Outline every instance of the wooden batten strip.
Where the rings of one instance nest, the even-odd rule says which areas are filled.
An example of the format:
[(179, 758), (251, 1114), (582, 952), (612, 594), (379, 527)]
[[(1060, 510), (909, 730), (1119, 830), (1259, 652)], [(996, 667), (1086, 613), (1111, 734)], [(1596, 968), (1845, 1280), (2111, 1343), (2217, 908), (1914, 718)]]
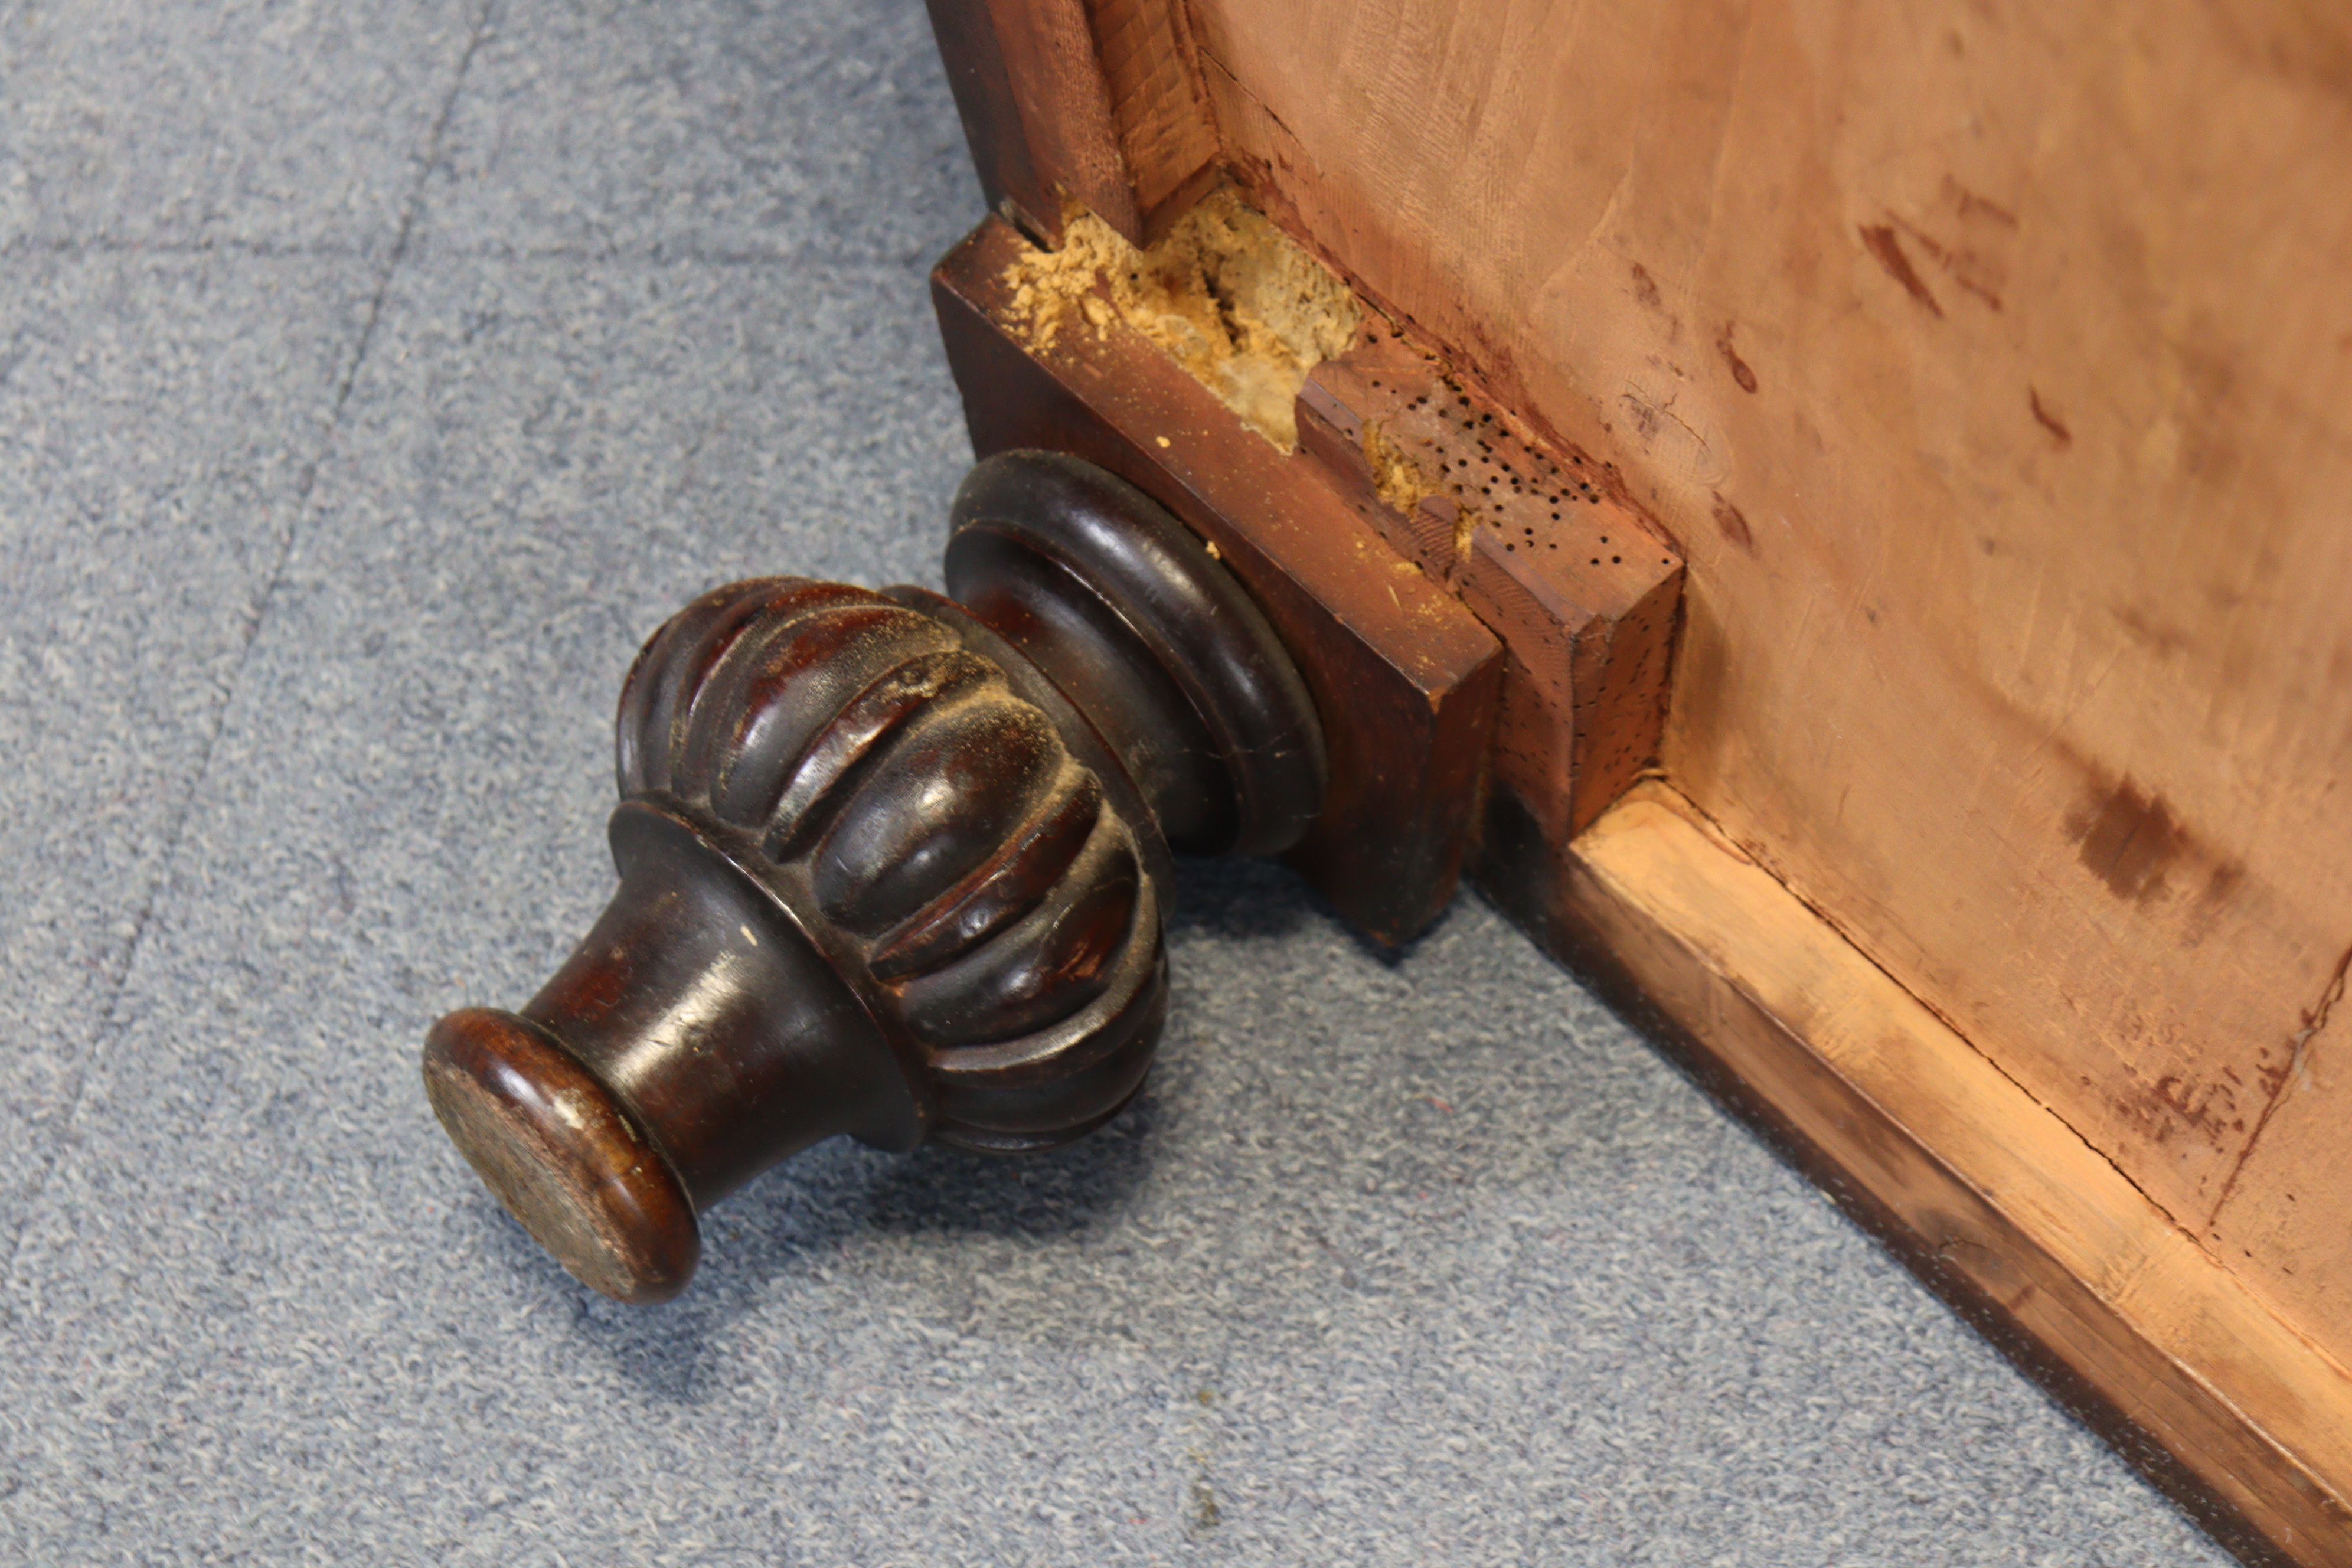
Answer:
[[(1297, 396), (1296, 421), (1302, 448), (1323, 463), (1339, 488), (1397, 549), (1455, 595), (1501, 639), (1509, 655), (1496, 738), (1494, 783), (1547, 847), (1525, 869), (1532, 879), (1558, 862), (1559, 849), (1659, 759), (1685, 571), (1681, 552), (1610, 491), (1613, 478), (1580, 452), (1555, 450), (1394, 325), (1372, 314), (1352, 351), (1315, 367)], [(1528, 896), (1538, 907), (1549, 895), (1538, 885)]]
[(1321, 712), (1332, 785), (1316, 826), (1288, 857), (1347, 919), (1389, 944), (1407, 941), (1444, 906), (1472, 844), (1501, 676), (1501, 648), (1478, 620), (1357, 517), (1311, 456), (1282, 450), (1115, 309), (1108, 290), (1084, 291), (1076, 315), (1024, 309), (1038, 254), (1006, 224), (991, 219), (941, 261), (932, 279), (941, 331), (978, 454), (1028, 447), (1071, 453), (1104, 467), (1148, 493), (1201, 535), (1251, 592), (1297, 660)]
[(2349, 1565), (2352, 1555), (2352, 1378), (2253, 1296), (2107, 1161), (1715, 830), (1688, 801), (1663, 783), (1645, 780), (1573, 843), (1552, 943), (1631, 1017), (1653, 1030), (1709, 1088), (1757, 1124), (1924, 1279), (2248, 1562)]

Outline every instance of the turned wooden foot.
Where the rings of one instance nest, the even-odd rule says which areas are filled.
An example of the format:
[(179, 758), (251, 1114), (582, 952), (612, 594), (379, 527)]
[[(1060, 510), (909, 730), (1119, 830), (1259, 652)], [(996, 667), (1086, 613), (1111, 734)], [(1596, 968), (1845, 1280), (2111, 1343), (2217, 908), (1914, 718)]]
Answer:
[(993, 1152), (1047, 1149), (1083, 1135), (1118, 1113), (1143, 1083), (1168, 1004), (1161, 935), (1171, 852), (1274, 853), (1295, 844), (1319, 809), (1327, 774), (1318, 718), (1288, 655), (1241, 586), (1183, 527), (1125, 482), (1073, 458), (1013, 452), (981, 463), (958, 494), (944, 568), (950, 595), (775, 578), (733, 584), (700, 597), (655, 633), (625, 680), (617, 718), (619, 805), (610, 828), (621, 884), (600, 921), (547, 986), (519, 1012), (464, 1008), (434, 1026), (423, 1054), (425, 1087), (442, 1124), (502, 1204), (576, 1278), (615, 1299), (650, 1303), (675, 1296), (695, 1271), (700, 1212), (774, 1163), (839, 1132), (895, 1151), (932, 1139)]

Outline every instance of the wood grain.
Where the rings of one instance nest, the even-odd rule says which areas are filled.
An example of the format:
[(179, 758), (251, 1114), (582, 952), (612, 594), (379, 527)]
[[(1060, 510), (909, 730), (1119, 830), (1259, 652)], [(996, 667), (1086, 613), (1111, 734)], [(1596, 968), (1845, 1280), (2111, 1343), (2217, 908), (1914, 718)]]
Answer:
[(1205, 182), (1217, 173), (1220, 147), (1182, 11), (1174, 0), (1087, 0), (1088, 22), (1104, 73), (1144, 234), (1129, 233), (1131, 240), (1156, 237), (1169, 220), (1205, 190)]
[(1495, 742), (1494, 787), (1535, 825), (1544, 847), (1516, 866), (1539, 904), (1547, 900), (1566, 843), (1658, 759), (1682, 582), (1679, 553), (1605, 489), (1610, 478), (1580, 452), (1555, 453), (1429, 352), (1381, 321), (1349, 353), (1316, 367), (1297, 399), (1299, 438), (1398, 549), (1456, 594), (1502, 641), (1507, 656)]
[(1475, 826), (1502, 662), (1496, 639), (1459, 604), (1392, 550), (1328, 483), (1314, 458), (1279, 451), (1164, 351), (1106, 308), (1097, 324), (1036, 342), (1013, 302), (1013, 275), (1027, 244), (1010, 226), (992, 219), (942, 261), (933, 275), (933, 298), (978, 453), (1032, 447), (1068, 452), (1100, 465), (1150, 495), (1208, 540), (1256, 600), (1298, 663), (1322, 716), (1331, 783), (1322, 815), (1291, 858), (1343, 914), (1383, 942), (1402, 942), (1433, 918), (1454, 890)]
[(1621, 1005), (1650, 1024), (1708, 1084), (1759, 1124), (1916, 1270), (2250, 1562), (2352, 1564), (2352, 1380), (2077, 1135), (1720, 835), (1669, 786), (1643, 782), (1576, 842), (1567, 909), (1554, 940)]
[(1687, 624), (1664, 752), (1667, 773), (1734, 840), (2135, 1182), (2171, 1218), (2336, 1358), (2352, 1357), (2352, 1184), (2341, 1179), (2352, 1092), (2339, 990), (2352, 940), (2352, 16), (2319, 5), (2179, 0), (2030, 9), (1994, 0), (1682, 0), (1536, 8), (1487, 0), (1436, 8), (1394, 0), (1197, 0), (1191, 9), (1203, 78), (1231, 158), (1268, 209), (1564, 443), (1621, 460), (1623, 500), (1657, 520), (1688, 553)]
[(1142, 225), (1103, 67), (1082, 0), (927, 0), (929, 14), (978, 175), (990, 205), (1050, 244), (1059, 244), (1066, 200), (1078, 202), (1134, 239), (1142, 234)]

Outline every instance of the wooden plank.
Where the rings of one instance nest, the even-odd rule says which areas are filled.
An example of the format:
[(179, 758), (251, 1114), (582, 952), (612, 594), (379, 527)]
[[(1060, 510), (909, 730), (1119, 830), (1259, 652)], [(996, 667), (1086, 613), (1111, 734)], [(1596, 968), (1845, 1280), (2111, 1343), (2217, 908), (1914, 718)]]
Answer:
[(1174, 215), (1204, 192), (1205, 182), (1216, 174), (1220, 148), (1182, 9), (1174, 0), (1087, 0), (1088, 17), (1143, 226), (1143, 235), (1129, 232), (1129, 239), (1152, 238)]
[(1682, 542), (1690, 574), (1665, 770), (1736, 840), (2125, 1172), (2169, 1215), (2337, 1358), (2352, 1358), (2352, 1184), (2342, 1181), (2352, 1102), (2339, 983), (2352, 943), (2352, 619), (2343, 609), (2352, 580), (2352, 14), (2325, 7), (2171, 0), (2024, 10), (1972, 0), (1677, 0), (1552, 7), (1376, 0), (1195, 0), (1190, 14), (1217, 123), (1259, 201), (1562, 444), (1622, 463), (1620, 498)]
[(1250, 588), (1299, 661), (1325, 723), (1333, 784), (1322, 816), (1292, 858), (1342, 913), (1384, 942), (1402, 942), (1433, 917), (1454, 888), (1475, 823), (1501, 667), (1496, 642), (1476, 620), (1352, 512), (1313, 459), (1277, 449), (1160, 348), (1105, 308), (1088, 330), (1058, 332), (1041, 344), (1015, 304), (1014, 268), (1032, 251), (1012, 227), (992, 219), (943, 260), (934, 274), (934, 299), (978, 453), (1034, 447), (1073, 453), (1110, 469), (1152, 495), (1207, 538)]
[(1494, 788), (1531, 822), (1550, 853), (1512, 857), (1512, 869), (1540, 883), (1528, 895), (1545, 902), (1557, 852), (1659, 758), (1683, 568), (1676, 550), (1601, 488), (1607, 476), (1587, 472), (1582, 454), (1551, 452), (1516, 418), (1388, 323), (1377, 321), (1349, 353), (1316, 367), (1297, 399), (1300, 444), (1339, 477), (1342, 489), (1398, 549), (1457, 594), (1503, 643), (1507, 656), (1496, 729)]
[(1005, 213), (1052, 246), (1060, 244), (1066, 200), (1080, 203), (1131, 238), (1139, 238), (1143, 226), (1113, 111), (1110, 90), (1082, 0), (925, 0), (977, 174), (992, 208)]
[(1658, 1031), (1702, 1079), (1758, 1123), (1906, 1263), (2249, 1561), (2352, 1565), (2352, 1377), (2289, 1326), (2098, 1153), (1720, 835), (1671, 787), (1644, 782), (1577, 841), (1570, 857), (1568, 904), (1551, 939), (1620, 1007)]

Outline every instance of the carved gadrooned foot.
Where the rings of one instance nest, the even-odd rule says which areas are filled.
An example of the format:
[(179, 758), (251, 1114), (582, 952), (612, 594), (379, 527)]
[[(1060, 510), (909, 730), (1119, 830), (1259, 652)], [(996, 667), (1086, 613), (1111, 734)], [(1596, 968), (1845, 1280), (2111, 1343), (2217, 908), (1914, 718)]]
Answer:
[(1168, 1005), (1161, 932), (1171, 851), (1271, 854), (1296, 843), (1318, 810), (1326, 776), (1320, 729), (1306, 689), (1279, 641), (1236, 580), (1175, 519), (1121, 480), (1066, 456), (1013, 452), (981, 463), (956, 497), (941, 595), (776, 578), (734, 584), (703, 595), (654, 634), (625, 679), (617, 722), (619, 805), (609, 833), (622, 882), (600, 921), (547, 986), (519, 1012), (467, 1007), (434, 1026), (423, 1054), (426, 1089), (441, 1123), (501, 1203), (577, 1279), (624, 1301), (662, 1301), (686, 1287), (699, 1256), (698, 1213), (778, 1161), (838, 1132), (891, 1151), (930, 1141), (1010, 1153), (1065, 1144), (1113, 1118), (1142, 1085)]

